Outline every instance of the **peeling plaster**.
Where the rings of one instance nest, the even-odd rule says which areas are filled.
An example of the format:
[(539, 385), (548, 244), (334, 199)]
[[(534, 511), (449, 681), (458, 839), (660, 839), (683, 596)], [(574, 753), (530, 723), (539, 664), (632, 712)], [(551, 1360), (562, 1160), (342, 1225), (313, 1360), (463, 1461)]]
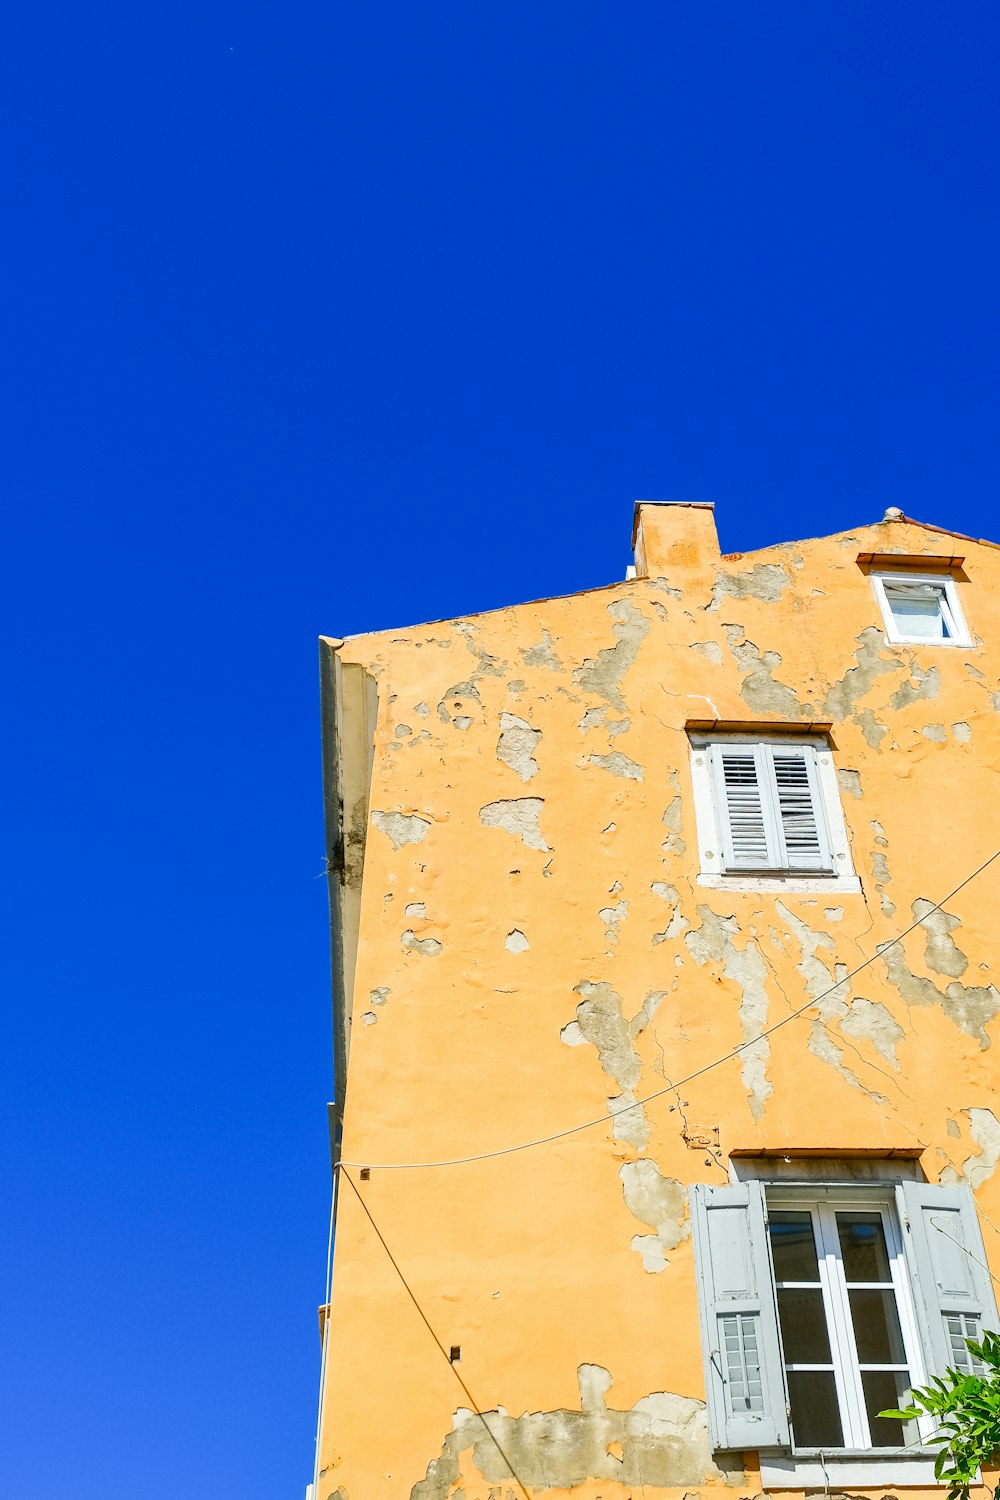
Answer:
[(644, 1150), (648, 1142), (649, 1128), (644, 1106), (635, 1104), (635, 1089), (640, 1077), (641, 1065), (634, 1043), (650, 1023), (665, 994), (661, 991), (649, 992), (632, 1022), (625, 1021), (622, 997), (606, 982), (582, 982), (574, 991), (583, 997), (577, 1007), (576, 1019), (563, 1028), (560, 1035), (563, 1042), (574, 1047), (588, 1043), (596, 1048), (601, 1068), (618, 1085), (619, 1095), (607, 1099), (608, 1111), (614, 1114), (613, 1133), (615, 1138)]
[(863, 795), (861, 785), (860, 775), (856, 770), (846, 769), (837, 769), (837, 779), (841, 792), (859, 800)]
[(461, 1475), (461, 1456), (471, 1449), (472, 1461), (485, 1482), (504, 1484), (513, 1477), (499, 1449), (506, 1454), (519, 1480), (531, 1490), (569, 1489), (593, 1480), (639, 1488), (675, 1488), (721, 1480), (730, 1485), (745, 1485), (738, 1455), (712, 1457), (705, 1402), (667, 1392), (656, 1392), (642, 1398), (627, 1412), (606, 1407), (606, 1394), (614, 1382), (610, 1372), (600, 1365), (579, 1366), (580, 1409), (530, 1412), (514, 1418), (503, 1408), (480, 1415), (459, 1407), (438, 1458), (429, 1463), (426, 1476), (411, 1488), (409, 1500), (446, 1500)]
[(396, 849), (408, 844), (417, 844), (422, 841), (432, 826), (431, 821), (417, 814), (405, 814), (398, 812), (376, 811), (371, 812), (371, 820), (377, 828), (388, 836)]
[(951, 933), (962, 925), (959, 918), (947, 913), (925, 898), (919, 898), (913, 902), (912, 911), (915, 920), (920, 921), (925, 935), (925, 963), (928, 969), (951, 978), (961, 978), (968, 966), (968, 958), (956, 945)]
[(406, 930), (401, 937), (401, 944), (404, 950), (408, 952), (414, 951), (424, 956), (437, 956), (443, 951), (441, 942), (435, 938), (418, 939), (412, 930)]
[(756, 941), (751, 939), (740, 952), (731, 941), (740, 928), (732, 916), (721, 917), (704, 904), (697, 909), (703, 926), (685, 933), (684, 941), (695, 962), (703, 966), (713, 963), (722, 964), (724, 976), (737, 985), (741, 992), (739, 1013), (745, 1040), (752, 1043), (741, 1052), (741, 1076), (753, 1118), (758, 1121), (764, 1113), (767, 1099), (774, 1090), (766, 1074), (770, 1051), (768, 1039), (760, 1035), (767, 1022), (768, 999), (766, 988), (767, 968)]
[(712, 640), (692, 643), (690, 648), (704, 656), (709, 661), (717, 665), (722, 665), (723, 655), (721, 647), (717, 642)]
[(506, 936), (504, 944), (506, 951), (517, 954), (528, 950), (530, 945), (524, 933), (519, 929), (515, 928)]
[(1000, 1122), (989, 1108), (971, 1107), (962, 1111), (969, 1117), (971, 1136), (980, 1149), (978, 1154), (967, 1159), (962, 1165), (962, 1178), (974, 1192), (993, 1176), (1000, 1158)]
[(672, 1250), (690, 1235), (690, 1222), (687, 1216), (688, 1195), (686, 1187), (677, 1179), (664, 1176), (652, 1160), (642, 1158), (623, 1164), (619, 1171), (626, 1205), (635, 1218), (655, 1231), (652, 1235), (635, 1235), (630, 1246), (640, 1255), (645, 1271), (655, 1273), (662, 1271), (669, 1264), (665, 1252)]
[(480, 809), (480, 821), (484, 826), (500, 828), (520, 839), (527, 847), (544, 852), (550, 852), (550, 846), (545, 842), (539, 827), (539, 818), (544, 806), (544, 800), (537, 797), (517, 798), (488, 803)]
[(500, 718), (501, 731), (496, 750), (498, 759), (515, 772), (526, 783), (538, 773), (539, 767), (534, 757), (543, 732), (534, 728), (524, 720), (505, 711)]
[(971, 728), (969, 723), (965, 721), (959, 721), (951, 725), (952, 732), (956, 740), (960, 743), (969, 743), (971, 740)]
[(922, 736), (935, 743), (944, 744), (947, 742), (947, 735), (943, 724), (930, 724), (925, 726), (921, 730)]
[(608, 605), (608, 612), (616, 622), (613, 631), (618, 640), (615, 646), (602, 649), (595, 658), (587, 659), (573, 674), (574, 683), (583, 690), (603, 699), (623, 713), (626, 707), (621, 691), (621, 683), (628, 669), (636, 659), (640, 645), (650, 629), (649, 619), (627, 598), (614, 601)]
[(847, 1015), (840, 1020), (840, 1029), (856, 1041), (868, 1040), (897, 1072), (899, 1068), (896, 1052), (897, 1046), (907, 1035), (885, 1006), (879, 1002), (859, 997), (852, 1000)]
[(710, 607), (717, 608), (724, 597), (731, 597), (739, 599), (755, 598), (765, 602), (778, 602), (792, 581), (785, 569), (775, 564), (757, 564), (748, 572), (737, 574), (723, 572), (718, 573), (712, 592), (713, 603)]
[(521, 655), (526, 665), (530, 667), (541, 667), (556, 672), (562, 670), (562, 662), (553, 649), (552, 637), (547, 629), (543, 629), (541, 635), (541, 641), (537, 644), (521, 651)]
[(836, 1044), (821, 1021), (816, 1019), (811, 1025), (807, 1041), (808, 1050), (816, 1057), (836, 1070), (849, 1085), (860, 1090), (879, 1105), (885, 1107), (889, 1102), (885, 1097), (876, 1091), (868, 1089), (858, 1078), (854, 1071), (843, 1062), (844, 1053)]
[(644, 778), (644, 771), (642, 766), (621, 752), (615, 751), (605, 755), (588, 755), (587, 763), (606, 770), (616, 776), (641, 782)]
[(729, 648), (741, 670), (746, 674), (740, 690), (743, 698), (755, 712), (777, 714), (789, 720), (803, 720), (813, 716), (813, 708), (801, 703), (792, 688), (774, 679), (772, 673), (781, 663), (781, 656), (775, 651), (761, 652), (753, 642), (747, 639), (742, 624), (723, 624)]
[(921, 699), (931, 700), (936, 699), (940, 691), (941, 682), (940, 669), (936, 666), (924, 669), (914, 663), (910, 668), (910, 679), (906, 681), (890, 696), (889, 703), (893, 709), (899, 710)]
[[(837, 723), (856, 714), (859, 701), (866, 696), (879, 676), (898, 673), (903, 668), (898, 658), (884, 656), (884, 642), (882, 630), (870, 625), (860, 633), (855, 654), (855, 665), (847, 670), (843, 678), (830, 687), (822, 711)], [(868, 730), (862, 725), (867, 740), (876, 749), (879, 743), (871, 739)], [(860, 725), (862, 719), (858, 715), (854, 721)], [(884, 726), (880, 726), (882, 733), (886, 733)]]
[(370, 989), (370, 999), (372, 1004), (378, 1006), (384, 1006), (391, 992), (391, 988), (387, 986)]
[[(885, 966), (888, 980), (907, 1004), (913, 1006), (938, 1005), (960, 1030), (977, 1039), (984, 1050), (991, 1044), (986, 1027), (1000, 1009), (1000, 994), (994, 986), (965, 986), (954, 980), (941, 992), (929, 978), (916, 975), (910, 970), (901, 942), (883, 944), (877, 951)], [(920, 901), (913, 904), (915, 918)], [(943, 933), (946, 938), (949, 930), (946, 926)]]

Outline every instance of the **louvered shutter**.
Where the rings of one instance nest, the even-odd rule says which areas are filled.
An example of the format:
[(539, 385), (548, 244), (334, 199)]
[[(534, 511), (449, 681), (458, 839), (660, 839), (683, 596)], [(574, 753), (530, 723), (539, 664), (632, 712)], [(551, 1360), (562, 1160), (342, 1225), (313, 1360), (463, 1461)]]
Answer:
[(948, 1367), (967, 1373), (980, 1373), (982, 1368), (965, 1347), (965, 1338), (979, 1338), (986, 1329), (998, 1330), (997, 1308), (973, 1195), (968, 1188), (905, 1182), (896, 1189), (904, 1229), (904, 1241), (920, 1319), (929, 1374), (940, 1374)]
[(692, 1220), (709, 1423), (714, 1448), (722, 1450), (754, 1450), (788, 1446), (790, 1442), (782, 1360), (767, 1235), (762, 1183), (752, 1181), (728, 1187), (695, 1186), (692, 1190)]
[(711, 747), (725, 868), (733, 870), (773, 869), (779, 862), (776, 831), (767, 784), (770, 765), (762, 754), (763, 745), (718, 742)]
[(815, 752), (811, 746), (786, 747), (764, 746), (772, 770), (770, 783), (775, 799), (778, 829), (782, 850), (779, 862), (783, 869), (820, 871), (831, 868), (831, 859), (816, 772)]

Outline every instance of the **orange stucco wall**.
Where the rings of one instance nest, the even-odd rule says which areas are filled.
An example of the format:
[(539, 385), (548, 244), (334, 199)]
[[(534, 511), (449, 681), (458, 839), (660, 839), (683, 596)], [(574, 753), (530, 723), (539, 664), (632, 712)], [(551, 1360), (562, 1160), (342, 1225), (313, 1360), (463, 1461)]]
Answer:
[[(376, 678), (378, 709), (352, 1013), (343, 1153), (367, 1205), (442, 1345), (461, 1347), (460, 1373), (481, 1411), (507, 1413), (506, 1441), (527, 1457), (529, 1494), (587, 1500), (761, 1492), (754, 1454), (723, 1475), (706, 1455), (702, 1369), (686, 1186), (727, 1180), (729, 1152), (916, 1152), (926, 1177), (974, 1186), (990, 1258), (1000, 1271), (1000, 1134), (992, 1090), (1000, 995), (991, 985), (1000, 862), (960, 893), (933, 927), (908, 936), (892, 966), (881, 959), (745, 1055), (611, 1123), (608, 1102), (642, 1097), (706, 1065), (827, 988), (956, 885), (1000, 844), (995, 807), (1000, 757), (1000, 550), (900, 521), (720, 559), (710, 510), (660, 506), (643, 511), (636, 560), (650, 577), (460, 620), (350, 639), (339, 654)], [(341, 1184), (317, 1500), (503, 1500), (520, 1494), (477, 1424), (462, 1421), (468, 1402), (347, 1185)], [(859, 893), (730, 892), (700, 886), (687, 728), (690, 721), (829, 724)], [(965, 557), (960, 589), (975, 648), (889, 646), (861, 555), (889, 553)], [(466, 1165), (390, 1171), (376, 1165), (458, 1158), (520, 1145), (596, 1119), (594, 1126), (545, 1145)], [(630, 1442), (659, 1420), (659, 1457)]]

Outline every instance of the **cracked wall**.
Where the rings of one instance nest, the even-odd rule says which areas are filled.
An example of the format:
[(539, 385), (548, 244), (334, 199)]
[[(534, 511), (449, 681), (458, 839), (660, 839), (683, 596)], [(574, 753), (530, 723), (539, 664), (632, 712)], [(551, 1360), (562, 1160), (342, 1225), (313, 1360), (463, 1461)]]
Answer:
[[(1000, 1136), (990, 1057), (1000, 1026), (993, 956), (997, 882), (982, 878), (936, 907), (988, 853), (1000, 747), (1000, 551), (964, 540), (964, 597), (975, 649), (889, 646), (861, 557), (941, 554), (942, 535), (903, 521), (723, 559), (713, 550), (707, 511), (648, 518), (638, 552), (649, 575), (581, 594), (347, 641), (337, 650), (377, 682), (378, 710), (366, 825), (347, 830), (361, 911), (344, 1134), (344, 1158), (373, 1167), (359, 1188), (443, 1347), (461, 1349), (454, 1367), (436, 1349), (350, 1192), (340, 1193), (320, 1500), (505, 1500), (512, 1483), (456, 1382), (457, 1371), (527, 1477), (529, 1492), (577, 1500), (761, 1494), (755, 1467), (723, 1472), (708, 1453), (688, 1200), (693, 1182), (725, 1183), (732, 1158), (748, 1154), (910, 1153), (928, 1179), (966, 1183), (1000, 1224)], [(687, 733), (693, 722), (829, 734), (859, 892), (773, 886), (721, 890), (701, 884)], [(479, 1157), (480, 1164), (380, 1173), (377, 1163)], [(509, 1145), (544, 1140), (547, 1145), (496, 1157)]]

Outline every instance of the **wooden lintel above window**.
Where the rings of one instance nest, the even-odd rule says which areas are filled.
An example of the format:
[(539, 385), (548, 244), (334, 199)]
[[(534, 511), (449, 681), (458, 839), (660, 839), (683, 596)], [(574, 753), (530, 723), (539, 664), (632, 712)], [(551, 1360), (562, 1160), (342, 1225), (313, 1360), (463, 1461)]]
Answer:
[(801, 736), (806, 735), (830, 735), (833, 725), (832, 721), (773, 721), (763, 720), (687, 719), (684, 728), (690, 733), (737, 734), (752, 734), (757, 736), (776, 735)]
[(860, 553), (856, 562), (863, 572), (887, 572), (906, 573), (918, 571), (936, 574), (948, 574), (964, 577), (964, 567), (965, 557), (960, 555), (939, 555), (888, 553)]

